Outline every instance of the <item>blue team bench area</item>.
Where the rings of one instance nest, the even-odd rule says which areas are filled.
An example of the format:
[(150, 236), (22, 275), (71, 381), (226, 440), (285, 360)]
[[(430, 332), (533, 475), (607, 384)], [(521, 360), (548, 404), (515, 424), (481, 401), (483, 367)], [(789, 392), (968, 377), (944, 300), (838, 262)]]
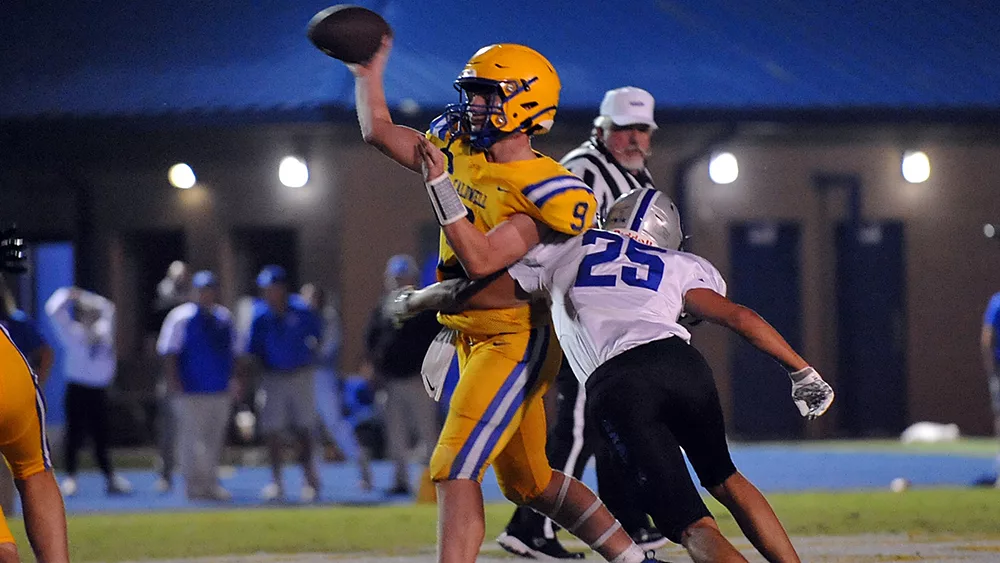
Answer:
[[(904, 447), (892, 442), (846, 442), (842, 441), (790, 443), (733, 444), (732, 451), (736, 466), (764, 492), (887, 489), (893, 479), (903, 477), (916, 486), (969, 486), (988, 475), (995, 475), (994, 460), (995, 442), (981, 440), (971, 445), (932, 448)], [(103, 477), (94, 470), (78, 474), (79, 492), (65, 501), (69, 513), (207, 509), (211, 508), (286, 506), (298, 504), (302, 481), (301, 470), (295, 466), (285, 466), (286, 500), (282, 503), (260, 501), (259, 492), (270, 481), (270, 470), (263, 466), (237, 466), (223, 469), (222, 483), (233, 495), (231, 502), (188, 501), (183, 494), (183, 485), (178, 478), (171, 493), (161, 494), (153, 490), (157, 475), (153, 470), (124, 470), (120, 472), (133, 483), (134, 493), (128, 496), (106, 496)], [(412, 498), (387, 495), (382, 491), (392, 485), (392, 464), (377, 460), (373, 465), (375, 489), (368, 493), (359, 489), (359, 469), (352, 463), (321, 463), (323, 488), (316, 503), (324, 505), (346, 504), (365, 505), (412, 502)], [(487, 501), (503, 500), (492, 471), (488, 471), (484, 481), (484, 496)], [(584, 481), (593, 488), (596, 482), (592, 463), (585, 472)], [(412, 483), (416, 484), (421, 468), (411, 466)]]

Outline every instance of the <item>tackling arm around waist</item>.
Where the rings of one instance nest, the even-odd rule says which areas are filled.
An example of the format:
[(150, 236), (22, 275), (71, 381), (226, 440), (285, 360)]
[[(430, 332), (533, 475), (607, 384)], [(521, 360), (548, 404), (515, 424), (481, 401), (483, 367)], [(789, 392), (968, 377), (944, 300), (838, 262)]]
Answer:
[(416, 291), (409, 297), (407, 307), (409, 313), (414, 314), (427, 310), (441, 311), (447, 313), (456, 313), (468, 310), (499, 309), (517, 308), (528, 304), (528, 300), (519, 298), (516, 294), (516, 283), (506, 271), (499, 271), (496, 275), (480, 280), (455, 279), (442, 281)]

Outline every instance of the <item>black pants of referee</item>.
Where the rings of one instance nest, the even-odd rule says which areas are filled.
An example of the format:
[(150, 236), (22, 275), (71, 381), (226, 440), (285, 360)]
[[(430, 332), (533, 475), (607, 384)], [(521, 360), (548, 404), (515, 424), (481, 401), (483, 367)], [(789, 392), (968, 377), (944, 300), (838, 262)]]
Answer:
[(685, 464), (682, 447), (704, 488), (719, 486), (736, 472), (727, 444), (722, 410), (711, 369), (697, 350), (679, 338), (673, 337), (636, 347), (611, 359), (597, 369), (587, 381), (587, 415), (622, 470), (624, 479), (639, 486), (641, 506), (664, 535), (675, 543), (680, 543), (682, 531), (699, 519), (711, 516), (692, 480)]
[(112, 467), (109, 454), (107, 412), (107, 390), (103, 388), (94, 388), (70, 382), (66, 385), (65, 400), (66, 419), (65, 452), (66, 473), (70, 476), (76, 476), (78, 465), (78, 456), (88, 436), (92, 439), (97, 463), (106, 478), (110, 478), (112, 474)]
[[(624, 471), (608, 465), (616, 463), (610, 451), (602, 452), (599, 446), (601, 442), (592, 425), (585, 422), (586, 393), (580, 386), (565, 358), (556, 379), (557, 395), (556, 421), (547, 438), (547, 455), (550, 466), (579, 479), (591, 457), (596, 455), (596, 465), (598, 480), (598, 493), (601, 499), (630, 535), (634, 535), (642, 529), (650, 526), (648, 516), (640, 509), (634, 485), (620, 478)], [(553, 521), (524, 505), (516, 509), (506, 529), (508, 533), (531, 538), (553, 538), (555, 531)]]

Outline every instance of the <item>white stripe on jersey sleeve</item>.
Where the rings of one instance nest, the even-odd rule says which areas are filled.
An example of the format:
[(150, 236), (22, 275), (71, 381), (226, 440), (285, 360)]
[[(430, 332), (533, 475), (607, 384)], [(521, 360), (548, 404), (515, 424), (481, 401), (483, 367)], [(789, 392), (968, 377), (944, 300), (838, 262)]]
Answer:
[(578, 177), (569, 175), (557, 176), (529, 186), (521, 190), (523, 194), (537, 207), (541, 208), (548, 199), (564, 191), (575, 190), (581, 189), (590, 192), (590, 188)]
[(441, 140), (445, 140), (447, 135), (448, 127), (448, 121), (445, 116), (442, 114), (431, 121), (429, 128), (431, 135), (435, 136)]

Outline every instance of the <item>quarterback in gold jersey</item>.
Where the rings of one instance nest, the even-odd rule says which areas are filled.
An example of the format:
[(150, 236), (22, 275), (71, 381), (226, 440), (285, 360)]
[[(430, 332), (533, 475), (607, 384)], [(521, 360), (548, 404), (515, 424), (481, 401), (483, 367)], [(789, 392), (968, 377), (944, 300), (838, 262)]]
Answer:
[[(561, 85), (552, 64), (536, 51), (520, 45), (502, 44), (483, 47), (470, 59), (455, 82), (460, 100), (433, 122), (425, 134), (393, 123), (384, 97), (383, 76), (392, 40), (384, 37), (382, 47), (369, 63), (349, 66), (355, 76), (357, 112), (364, 139), (398, 163), (423, 174), (436, 216), (443, 229), (438, 279), (489, 277), (522, 257), (489, 247), (490, 260), (459, 262), (445, 235), (450, 229), (473, 229), (483, 234), (518, 213), (531, 218), (542, 228), (575, 235), (592, 226), (597, 203), (588, 187), (553, 160), (532, 150), (530, 136), (547, 132), (553, 124)], [(485, 531), (480, 481), (487, 466), (493, 464), (501, 489), (508, 499), (541, 511), (614, 563), (641, 563), (646, 557), (592, 491), (572, 477), (550, 469), (545, 452), (546, 426), (542, 397), (558, 370), (561, 357), (545, 308), (522, 305), (506, 309), (474, 311), (439, 317), (442, 324), (456, 332), (453, 341), (459, 357), (460, 379), (452, 397), (446, 422), (431, 460), (431, 475), (437, 486), (439, 506), (438, 560), (445, 563), (472, 563), (476, 559)], [(431, 178), (423, 165), (430, 150), (447, 164)], [(436, 200), (437, 193), (452, 197)], [(447, 181), (447, 190), (435, 189)]]

